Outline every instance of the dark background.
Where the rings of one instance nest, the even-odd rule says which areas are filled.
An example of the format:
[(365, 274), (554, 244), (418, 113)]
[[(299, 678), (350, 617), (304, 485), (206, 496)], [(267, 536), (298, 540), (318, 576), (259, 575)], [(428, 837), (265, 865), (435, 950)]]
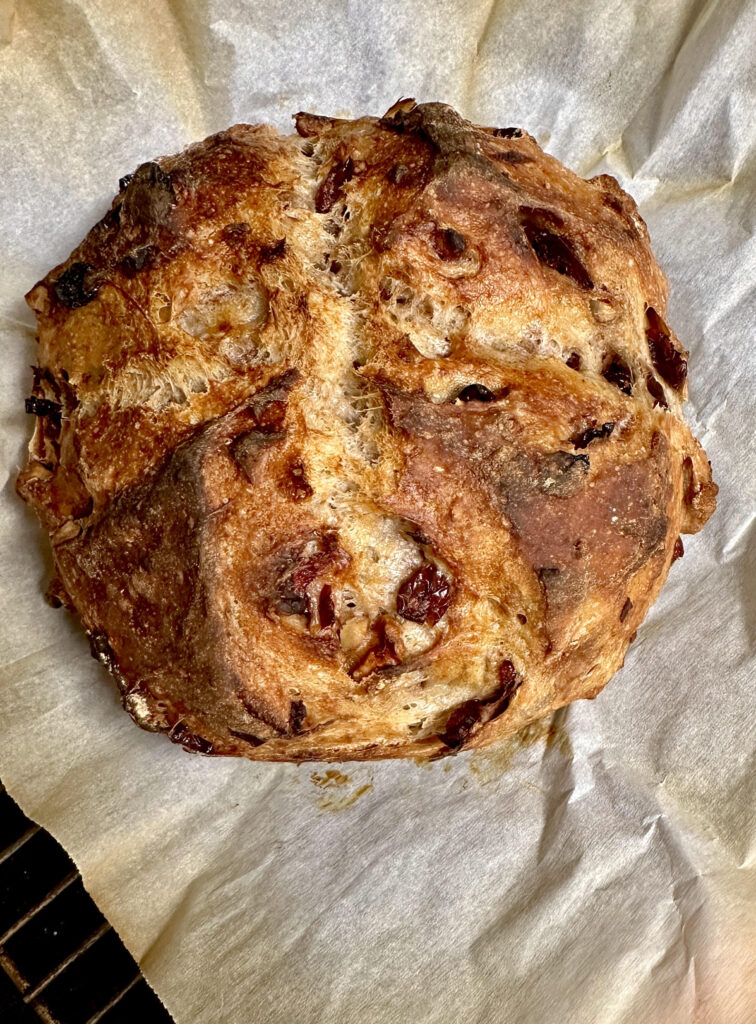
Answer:
[(51, 835), (27, 818), (0, 784), (0, 975), (0, 1021), (4, 1024), (108, 1024), (171, 1024), (172, 1019), (141, 975), (138, 966), (87, 893), (73, 862)]

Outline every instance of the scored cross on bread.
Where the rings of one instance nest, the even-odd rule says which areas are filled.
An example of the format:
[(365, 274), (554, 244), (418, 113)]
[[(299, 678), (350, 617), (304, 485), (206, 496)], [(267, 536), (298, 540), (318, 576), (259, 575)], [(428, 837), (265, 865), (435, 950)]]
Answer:
[(29, 408), (38, 422), (18, 487), (50, 533), (57, 574), (50, 595), (77, 611), (134, 720), (193, 751), (275, 760), (433, 757), (491, 743), (576, 698), (595, 696), (615, 673), (681, 548), (679, 534), (699, 530), (715, 507), (710, 466), (683, 419), (688, 356), (665, 322), (667, 287), (634, 202), (609, 175), (584, 181), (547, 154), (521, 129), (478, 128), (443, 104), (402, 100), (383, 116), (344, 120), (299, 113), (296, 135), (282, 136), (269, 126), (239, 125), (127, 175), (110, 210), (73, 254), (28, 293), (39, 322), (39, 347)]

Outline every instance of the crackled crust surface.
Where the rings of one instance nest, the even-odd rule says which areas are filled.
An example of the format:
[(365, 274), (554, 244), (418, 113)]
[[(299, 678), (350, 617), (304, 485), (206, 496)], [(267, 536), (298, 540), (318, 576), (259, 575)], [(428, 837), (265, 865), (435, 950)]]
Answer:
[(124, 179), (110, 211), (73, 253), (26, 296), (39, 321), (39, 347), (29, 410), (38, 421), (18, 487), (50, 533), (57, 571), (50, 597), (76, 610), (135, 720), (194, 751), (277, 760), (431, 757), (486, 745), (576, 698), (595, 696), (615, 672), (681, 548), (679, 533), (698, 531), (713, 510), (716, 490), (706, 458), (682, 418), (688, 356), (664, 321), (667, 287), (634, 202), (610, 176), (584, 181), (542, 151), (524, 130), (474, 127), (446, 105), (406, 100), (383, 116), (346, 121), (299, 113), (296, 135), (282, 136), (268, 126), (237, 125), (170, 158), (146, 163)]

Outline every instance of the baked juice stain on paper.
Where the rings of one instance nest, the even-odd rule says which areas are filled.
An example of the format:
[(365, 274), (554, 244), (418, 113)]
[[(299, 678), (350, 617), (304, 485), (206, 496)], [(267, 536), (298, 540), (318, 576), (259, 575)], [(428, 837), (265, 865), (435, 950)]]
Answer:
[(373, 788), (372, 780), (355, 787), (349, 776), (336, 769), (327, 769), (321, 772), (312, 772), (311, 777), (312, 783), (322, 791), (317, 803), (318, 808), (325, 811), (335, 812), (344, 810), (353, 805), (360, 797)]
[(509, 770), (516, 755), (522, 749), (532, 747), (541, 742), (548, 748), (554, 749), (565, 758), (571, 758), (573, 753), (569, 734), (563, 725), (564, 715), (558, 711), (554, 716), (530, 724), (518, 732), (485, 749), (473, 752), (469, 762), (471, 772), (476, 781), (482, 785), (488, 785)]

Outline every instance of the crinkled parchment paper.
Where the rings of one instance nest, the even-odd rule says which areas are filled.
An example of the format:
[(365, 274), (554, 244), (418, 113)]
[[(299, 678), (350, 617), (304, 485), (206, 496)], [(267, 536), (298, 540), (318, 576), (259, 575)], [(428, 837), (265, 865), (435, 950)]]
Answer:
[[(0, 3), (0, 327), (2, 331), (0, 563), (0, 776), (26, 811), (60, 838), (82, 870), (85, 882), (178, 1022), (253, 1022), (577, 1024), (751, 1024), (756, 1020), (755, 709), (756, 585), (756, 343), (754, 3), (744, 2), (413, 0), (275, 3), (271, 0), (22, 0)], [(671, 286), (670, 320), (692, 354), (690, 421), (708, 450), (721, 491), (719, 509), (701, 535), (691, 539), (617, 677), (595, 702), (580, 702), (495, 751), (420, 767), (413, 763), (297, 767), (195, 757), (131, 724), (75, 622), (41, 601), (49, 561), (40, 529), (13, 493), (30, 427), (22, 409), (34, 354), (32, 320), (21, 295), (76, 244), (109, 203), (121, 174), (234, 122), (268, 120), (287, 131), (291, 112), (381, 113), (402, 94), (448, 101), (478, 123), (526, 126), (548, 150), (584, 175), (612, 172), (637, 199)]]

